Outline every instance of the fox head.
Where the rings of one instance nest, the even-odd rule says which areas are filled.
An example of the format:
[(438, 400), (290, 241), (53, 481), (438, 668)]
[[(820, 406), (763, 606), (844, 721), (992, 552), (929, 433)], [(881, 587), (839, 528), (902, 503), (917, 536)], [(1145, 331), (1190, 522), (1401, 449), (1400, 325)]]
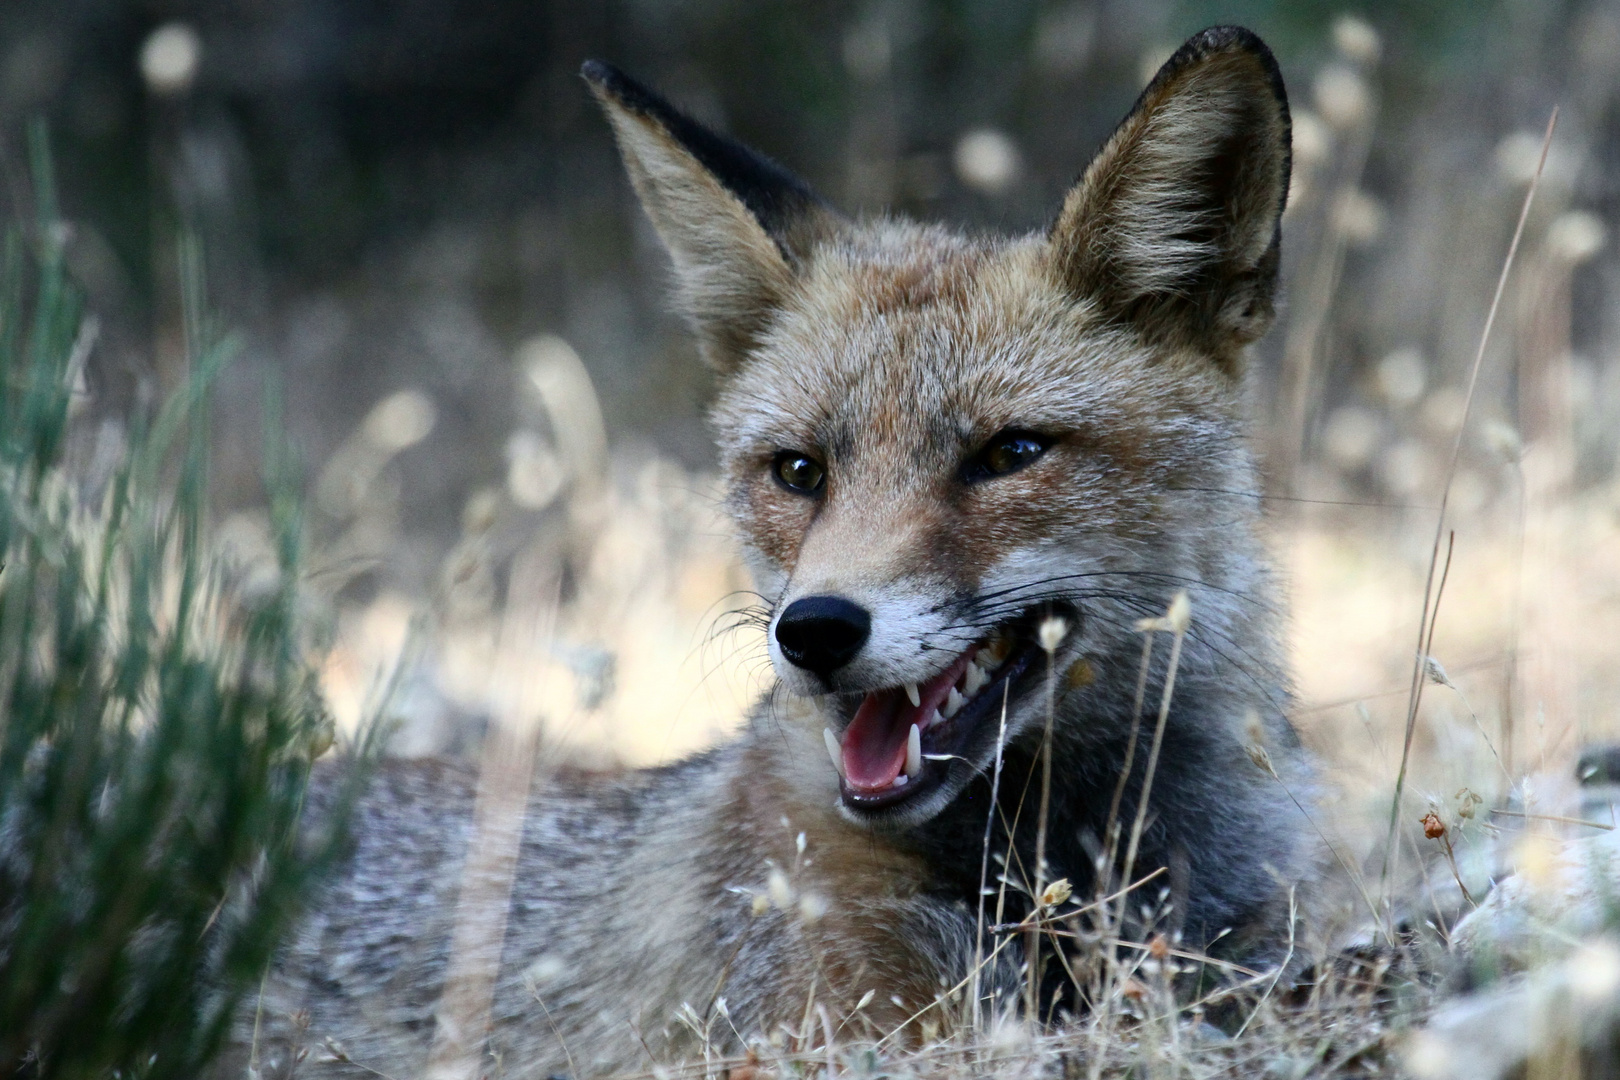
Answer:
[(1244, 441), (1243, 352), (1273, 321), (1281, 219), (1289, 178), (1290, 121), (1279, 70), (1265, 44), (1242, 28), (1214, 28), (1192, 38), (1166, 63), (1063, 200), (1049, 229), (1029, 235), (987, 239), (901, 220), (849, 221), (777, 164), (700, 126), (614, 69), (593, 61), (582, 72), (610, 118), (636, 191), (673, 259), (679, 300), (721, 382), (713, 414), (732, 511), (769, 612), (769, 653), (784, 690), (817, 699), (847, 815), (899, 827), (932, 819), (991, 765), (998, 748), (1039, 739), (1052, 709), (1056, 739), (1102, 739), (1135, 687), (1141, 643), (1134, 625), (1186, 589), (1201, 633), (1190, 638), (1182, 677), (1240, 689), (1245, 674), (1221, 669), (1223, 656), (1266, 662), (1266, 611), (1249, 598), (1262, 571), (1254, 537), (1253, 467)]

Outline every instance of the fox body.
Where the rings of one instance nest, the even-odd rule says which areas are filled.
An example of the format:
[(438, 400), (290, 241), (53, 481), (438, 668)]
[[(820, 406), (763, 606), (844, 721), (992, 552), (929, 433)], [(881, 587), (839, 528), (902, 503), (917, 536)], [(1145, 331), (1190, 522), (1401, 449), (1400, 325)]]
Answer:
[[(679, 300), (720, 380), (713, 418), (733, 513), (761, 594), (777, 685), (736, 741), (674, 766), (604, 777), (551, 773), (528, 795), (502, 933), (480, 943), (492, 972), (486, 1046), (511, 1076), (639, 1071), (708, 1042), (722, 1046), (804, 1024), (818, 1004), (880, 1032), (902, 1029), (993, 952), (976, 985), (1004, 1004), (1021, 980), (1022, 942), (981, 942), (980, 892), (990, 823), (990, 883), (1070, 880), (1078, 900), (1160, 870), (1141, 898), (1185, 945), (1263, 963), (1278, 959), (1317, 859), (1303, 812), (1311, 771), (1288, 720), (1244, 414), (1243, 350), (1270, 326), (1289, 169), (1289, 114), (1274, 59), (1252, 33), (1220, 27), (1194, 37), (1166, 64), (1066, 198), (1048, 231), (989, 239), (899, 220), (847, 221), (777, 165), (699, 126), (610, 67), (590, 63), (584, 75), (611, 120), (637, 192), (673, 258)], [(257, 1009), (259, 1066), (418, 1075), (447, 1020), (440, 1002), (474, 828), (476, 774), (448, 763), (388, 763), (358, 808), (355, 854), (284, 952)], [(1161, 616), (1179, 591), (1192, 605), (1163, 724), (1170, 635), (1145, 660), (1140, 620)], [(287, 1047), (330, 1038), (344, 1048), (295, 1063)], [(1004, 921), (1023, 917), (1031, 905), (1015, 887), (1001, 897)]]

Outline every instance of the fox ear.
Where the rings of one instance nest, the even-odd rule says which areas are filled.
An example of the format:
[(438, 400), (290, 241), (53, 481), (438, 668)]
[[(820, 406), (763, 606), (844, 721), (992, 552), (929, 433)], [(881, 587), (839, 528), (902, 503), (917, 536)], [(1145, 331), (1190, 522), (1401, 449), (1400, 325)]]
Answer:
[(1279, 221), (1286, 201), (1290, 169), (1290, 120), (1283, 83), (1273, 55), (1255, 34), (1237, 27), (1215, 27), (1192, 37), (1167, 61), (1067, 196), (1050, 237), (1051, 264), (1063, 283), (1077, 295), (1100, 305), (1106, 316), (1132, 324), (1152, 339), (1199, 348), (1235, 374), (1241, 348), (1264, 333), (1273, 319), (1278, 266)]
[(833, 215), (804, 182), (765, 157), (683, 115), (661, 97), (604, 62), (588, 61), (580, 72), (607, 113), (636, 193), (675, 263), (678, 304), (696, 328), (707, 359), (722, 372), (734, 368), (755, 344), (794, 283), (796, 273), (814, 241), (833, 220)]

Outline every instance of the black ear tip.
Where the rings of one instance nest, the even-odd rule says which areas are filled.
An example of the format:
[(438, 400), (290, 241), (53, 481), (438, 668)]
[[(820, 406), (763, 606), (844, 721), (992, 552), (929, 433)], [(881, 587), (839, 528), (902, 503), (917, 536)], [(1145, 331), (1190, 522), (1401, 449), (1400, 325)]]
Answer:
[(656, 111), (655, 104), (662, 104), (655, 94), (613, 65), (601, 60), (592, 59), (584, 62), (580, 70), (581, 77), (598, 93), (606, 96), (635, 111)]
[(1216, 55), (1234, 53), (1245, 53), (1258, 62), (1263, 76), (1277, 98), (1281, 101), (1287, 100), (1280, 68), (1272, 51), (1257, 34), (1245, 27), (1233, 25), (1217, 25), (1205, 29), (1189, 38), (1162, 67), (1152, 82), (1159, 84), (1173, 77), (1186, 68)]
[(583, 79), (594, 86), (603, 87), (622, 76), (619, 70), (604, 61), (593, 59), (587, 59), (583, 64), (579, 73)]
[(678, 129), (677, 133), (697, 126), (651, 88), (639, 82), (610, 63), (595, 59), (584, 62), (580, 72), (581, 76), (599, 96), (610, 99), (619, 106), (634, 114), (652, 118), (667, 129)]

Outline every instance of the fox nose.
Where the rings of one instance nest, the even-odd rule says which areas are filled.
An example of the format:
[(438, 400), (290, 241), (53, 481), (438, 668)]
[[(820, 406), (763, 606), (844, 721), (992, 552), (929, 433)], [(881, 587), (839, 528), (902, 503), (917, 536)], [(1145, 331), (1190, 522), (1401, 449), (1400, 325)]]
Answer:
[(868, 611), (856, 604), (839, 596), (824, 595), (801, 598), (788, 605), (778, 620), (775, 631), (776, 638), (783, 654), (791, 663), (825, 678), (855, 657), (869, 637), (871, 620)]

